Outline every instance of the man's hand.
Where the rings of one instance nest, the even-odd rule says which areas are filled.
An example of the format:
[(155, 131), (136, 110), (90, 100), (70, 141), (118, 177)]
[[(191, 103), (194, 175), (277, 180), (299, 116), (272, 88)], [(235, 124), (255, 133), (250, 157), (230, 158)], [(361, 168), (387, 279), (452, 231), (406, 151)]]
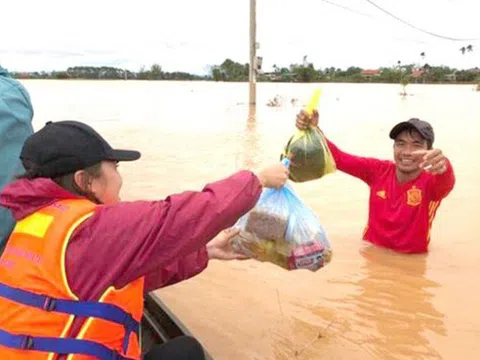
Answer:
[(430, 150), (419, 150), (412, 153), (416, 156), (422, 156), (424, 160), (420, 163), (419, 167), (424, 170), (435, 175), (439, 175), (444, 173), (447, 169), (447, 160), (446, 158), (440, 149), (434, 149)]
[(249, 258), (239, 253), (234, 252), (232, 245), (232, 239), (239, 233), (239, 229), (230, 228), (221, 232), (209, 242), (206, 246), (209, 259), (228, 260), (244, 260)]
[(285, 185), (286, 181), (288, 180), (289, 170), (284, 164), (280, 163), (276, 163), (276, 164), (266, 167), (260, 171), (256, 174), (260, 182), (263, 187), (274, 188), (278, 189)]
[(315, 108), (310, 116), (305, 110), (301, 110), (297, 116), (296, 119), (296, 127), (300, 130), (304, 130), (311, 126), (315, 126), (314, 127), (318, 126), (319, 118), (319, 114), (318, 112)]

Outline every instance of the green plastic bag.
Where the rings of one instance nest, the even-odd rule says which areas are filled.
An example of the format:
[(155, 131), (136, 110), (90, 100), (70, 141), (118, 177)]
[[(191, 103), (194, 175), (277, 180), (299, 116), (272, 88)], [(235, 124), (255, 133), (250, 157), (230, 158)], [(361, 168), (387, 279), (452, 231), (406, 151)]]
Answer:
[(281, 157), (282, 159), (286, 157), (290, 159), (290, 179), (295, 182), (303, 182), (321, 178), (325, 175), (332, 173), (336, 170), (336, 165), (327, 143), (326, 139), (321, 131), (316, 127), (311, 127), (305, 130), (300, 130), (293, 136), (289, 140)]

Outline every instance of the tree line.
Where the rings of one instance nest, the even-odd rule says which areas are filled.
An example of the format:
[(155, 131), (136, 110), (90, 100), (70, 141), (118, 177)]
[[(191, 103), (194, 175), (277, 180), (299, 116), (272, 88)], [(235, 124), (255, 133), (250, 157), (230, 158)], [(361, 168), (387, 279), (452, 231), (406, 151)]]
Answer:
[[(388, 83), (414, 82), (419, 83), (480, 83), (480, 68), (461, 70), (445, 66), (432, 66), (425, 64), (420, 67), (414, 64), (404, 64), (399, 63), (393, 66), (376, 69), (364, 69), (355, 66), (351, 66), (345, 69), (330, 67), (321, 69), (315, 68), (313, 63), (305, 63), (299, 64), (292, 64), (286, 67), (274, 65), (272, 72), (263, 72), (257, 69), (257, 82), (344, 82), (363, 83), (367, 82)], [(84, 66), (69, 67), (66, 71), (38, 72), (15, 72), (11, 74), (15, 77), (22, 79), (86, 79), (91, 80), (95, 79), (110, 80), (190, 80), (237, 82), (247, 82), (249, 77), (249, 64), (236, 62), (227, 58), (222, 64), (209, 66), (207, 75), (197, 75), (184, 72), (165, 72), (159, 64), (153, 64), (148, 70), (144, 67), (136, 72), (115, 67), (101, 66), (102, 67)]]

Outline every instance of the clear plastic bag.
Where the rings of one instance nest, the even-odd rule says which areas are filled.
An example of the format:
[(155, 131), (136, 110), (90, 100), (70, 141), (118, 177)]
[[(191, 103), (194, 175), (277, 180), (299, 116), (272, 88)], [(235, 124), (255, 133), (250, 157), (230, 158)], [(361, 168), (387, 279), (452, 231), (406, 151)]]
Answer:
[(241, 232), (232, 240), (235, 251), (263, 262), (270, 262), (288, 270), (301, 269), (318, 270), (330, 262), (332, 255), (331, 246), (324, 229), (315, 213), (300, 200), (290, 185), (287, 184), (280, 189), (264, 189), (256, 206), (249, 212), (239, 219), (235, 226), (239, 228)]
[(289, 158), (291, 162), (290, 167), (290, 179), (295, 182), (303, 182), (318, 179), (329, 173), (333, 173), (336, 169), (336, 165), (327, 143), (326, 139), (320, 130), (316, 127), (310, 127), (305, 130), (298, 130), (296, 134), (289, 139), (281, 158)]

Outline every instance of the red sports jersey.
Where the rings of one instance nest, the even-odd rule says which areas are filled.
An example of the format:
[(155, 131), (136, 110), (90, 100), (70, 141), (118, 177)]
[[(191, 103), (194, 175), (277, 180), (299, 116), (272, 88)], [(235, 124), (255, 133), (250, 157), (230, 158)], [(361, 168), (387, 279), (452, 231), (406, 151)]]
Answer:
[(369, 212), (368, 223), (363, 236), (366, 241), (404, 253), (418, 253), (427, 252), (430, 239), (430, 232), (433, 220), (441, 202), (452, 190), (455, 182), (454, 170), (447, 160), (447, 171), (440, 175), (434, 175), (424, 171), (415, 179), (404, 183), (399, 182), (396, 175), (396, 166), (394, 162), (370, 158), (354, 156), (341, 151), (333, 143), (327, 141), (338, 169), (362, 180), (370, 187)]

